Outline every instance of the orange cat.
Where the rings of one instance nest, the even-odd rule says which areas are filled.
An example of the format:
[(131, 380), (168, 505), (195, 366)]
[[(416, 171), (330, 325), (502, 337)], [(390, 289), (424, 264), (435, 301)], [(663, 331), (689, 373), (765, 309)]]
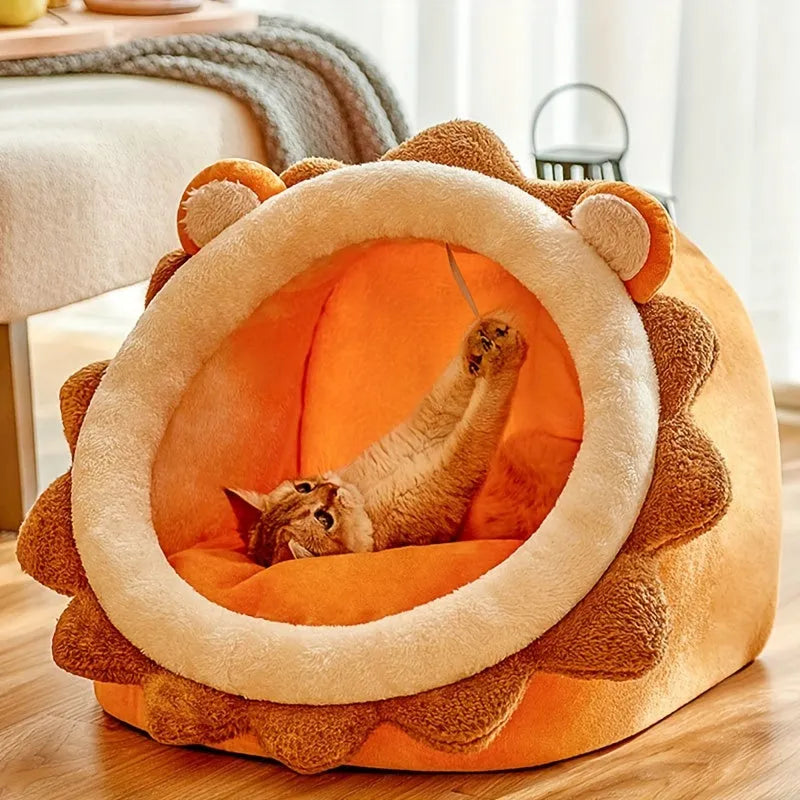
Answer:
[(474, 497), (482, 486), (506, 424), (512, 398), (527, 351), (526, 340), (501, 315), (477, 321), (466, 334), (459, 354), (449, 365), (409, 419), (367, 449), (350, 464), (333, 472), (284, 482), (267, 494), (226, 489), (249, 557), (263, 566), (287, 559), (451, 541), (458, 535)]

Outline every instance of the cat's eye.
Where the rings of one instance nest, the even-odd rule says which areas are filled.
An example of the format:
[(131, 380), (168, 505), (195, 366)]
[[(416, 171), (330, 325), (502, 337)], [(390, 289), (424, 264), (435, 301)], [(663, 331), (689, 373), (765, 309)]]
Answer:
[(295, 485), (295, 490), (300, 493), (310, 493), (313, 487), (311, 483), (307, 482), (302, 482)]
[(327, 530), (329, 530), (333, 527), (334, 519), (331, 514), (323, 509), (318, 509), (314, 514), (315, 519)]

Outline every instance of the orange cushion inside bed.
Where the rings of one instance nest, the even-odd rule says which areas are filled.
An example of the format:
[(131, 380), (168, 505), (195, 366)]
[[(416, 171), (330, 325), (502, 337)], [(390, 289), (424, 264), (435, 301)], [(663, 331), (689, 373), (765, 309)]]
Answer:
[[(233, 517), (221, 489), (228, 486), (268, 491), (283, 479), (342, 466), (408, 416), (455, 354), (473, 316), (453, 280), (442, 243), (416, 240), (381, 240), (347, 248), (328, 257), (262, 302), (250, 318), (227, 338), (193, 380), (172, 417), (154, 462), (151, 494), (155, 527), (163, 549), (180, 575), (210, 599), (242, 613), (307, 624), (350, 624), (397, 612), (446, 593), (478, 577), (512, 552), (520, 542), (506, 539), (482, 540), (480, 526), (471, 525), (460, 543), (283, 563), (264, 571), (239, 553)], [(529, 343), (529, 355), (521, 373), (504, 439), (509, 444), (531, 441), (531, 433), (562, 445), (551, 469), (567, 473), (582, 436), (583, 410), (575, 369), (561, 334), (536, 297), (498, 265), (478, 253), (456, 250), (459, 265), (481, 311), (510, 310)], [(541, 453), (530, 452), (530, 464), (540, 471), (548, 466)], [(479, 519), (485, 492), (475, 498), (471, 518)]]
[(312, 625), (345, 625), (366, 622), (409, 609), (434, 599), (474, 580), (506, 558), (522, 543), (518, 540), (463, 541), (422, 547), (409, 547), (367, 554), (354, 554), (281, 562), (266, 570), (244, 556), (238, 536), (233, 534), (199, 544), (171, 556), (170, 563), (183, 578), (210, 600), (231, 610), (276, 621)]

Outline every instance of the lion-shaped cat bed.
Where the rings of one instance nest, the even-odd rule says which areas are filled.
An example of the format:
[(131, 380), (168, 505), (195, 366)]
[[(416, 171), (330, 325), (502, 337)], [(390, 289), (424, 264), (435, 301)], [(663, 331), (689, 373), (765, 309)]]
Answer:
[[(775, 605), (780, 520), (777, 430), (768, 382), (749, 322), (733, 291), (650, 197), (625, 183), (528, 181), (493, 134), (475, 123), (453, 122), (427, 130), (370, 164), (355, 166), (309, 158), (277, 176), (258, 164), (227, 160), (204, 170), (187, 189), (177, 215), (182, 248), (162, 258), (150, 282), (145, 313), (114, 359), (81, 369), (61, 390), (62, 418), (74, 465), (41, 495), (20, 532), (18, 560), (39, 582), (73, 597), (54, 631), (53, 654), (60, 667), (93, 680), (105, 711), (167, 744), (194, 744), (277, 759), (300, 773), (346, 765), (417, 770), (493, 770), (544, 764), (617, 742), (653, 724), (755, 658), (768, 637)], [(443, 528), (418, 542), (438, 512)]]

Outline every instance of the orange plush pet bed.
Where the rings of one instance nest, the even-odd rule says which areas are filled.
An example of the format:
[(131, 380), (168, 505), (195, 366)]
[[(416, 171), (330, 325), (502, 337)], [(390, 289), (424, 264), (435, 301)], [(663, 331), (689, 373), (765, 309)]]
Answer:
[(62, 415), (74, 465), (40, 497), (21, 530), (18, 559), (38, 581), (74, 597), (55, 629), (53, 652), (59, 666), (95, 681), (97, 699), (109, 713), (169, 744), (197, 744), (278, 759), (299, 772), (315, 772), (343, 764), (421, 770), (491, 770), (543, 764), (616, 742), (649, 726), (753, 659), (764, 645), (774, 613), (779, 527), (779, 479), (775, 423), (767, 380), (747, 318), (730, 288), (649, 197), (624, 183), (535, 183), (525, 179), (495, 136), (476, 124), (455, 122), (428, 130), (371, 164), (354, 167), (312, 158), (276, 176), (259, 164), (219, 162), (193, 180), (179, 207), (181, 249), (163, 258), (151, 279), (147, 310), (115, 358), (75, 374), (62, 390)]

